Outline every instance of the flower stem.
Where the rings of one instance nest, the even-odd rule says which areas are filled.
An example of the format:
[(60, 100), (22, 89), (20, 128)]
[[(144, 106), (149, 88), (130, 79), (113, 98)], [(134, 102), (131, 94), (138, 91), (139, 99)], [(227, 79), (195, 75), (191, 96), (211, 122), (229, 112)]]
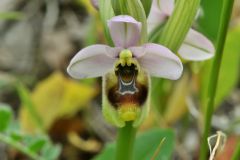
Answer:
[(209, 84), (208, 97), (208, 101), (206, 111), (204, 115), (204, 129), (202, 138), (201, 142), (200, 155), (200, 160), (205, 160), (207, 155), (208, 146), (207, 141), (211, 127), (211, 122), (212, 116), (214, 109), (214, 101), (218, 82), (218, 78), (221, 64), (224, 46), (225, 41), (229, 22), (231, 14), (233, 4), (234, 0), (223, 0), (222, 11), (221, 10), (220, 26), (218, 32), (218, 34), (216, 46), (216, 55), (214, 59), (213, 64), (211, 71)]
[(22, 144), (18, 142), (13, 140), (7, 136), (4, 136), (6, 135), (0, 133), (0, 142), (4, 142), (3, 143), (8, 145), (14, 148), (25, 155), (29, 157), (30, 159), (35, 160), (44, 160), (40, 157), (35, 153), (34, 153), (26, 147), (22, 145)]
[(132, 126), (132, 122), (127, 122), (125, 126), (123, 128), (119, 128), (117, 140), (116, 156), (116, 160), (132, 160), (133, 158), (133, 152), (135, 137), (137, 129)]
[(114, 16), (114, 12), (111, 4), (111, 0), (100, 0), (99, 3), (99, 9), (100, 17), (104, 27), (104, 33), (107, 41), (110, 46), (113, 46), (113, 42), (111, 38), (107, 24), (107, 20), (108, 20)]

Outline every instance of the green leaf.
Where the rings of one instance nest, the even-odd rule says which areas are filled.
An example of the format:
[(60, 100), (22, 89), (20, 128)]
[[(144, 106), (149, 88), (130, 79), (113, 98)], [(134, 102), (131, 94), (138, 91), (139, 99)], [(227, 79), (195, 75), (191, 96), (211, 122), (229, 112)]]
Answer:
[(42, 157), (44, 157), (44, 160), (56, 160), (59, 156), (61, 152), (61, 146), (57, 145), (52, 145), (51, 143), (47, 143), (43, 148), (41, 152)]
[(14, 131), (10, 133), (10, 138), (15, 141), (21, 141), (22, 140), (24, 135), (20, 132), (18, 131)]
[(0, 104), (0, 132), (2, 132), (6, 130), (10, 124), (12, 117), (12, 111), (10, 107), (10, 106), (4, 104)]
[(163, 87), (164, 83), (163, 85), (164, 81), (163, 83), (164, 80), (159, 78), (152, 77), (151, 80), (152, 85), (151, 86), (151, 101), (154, 107), (156, 107), (158, 111), (161, 111), (160, 108), (161, 107), (163, 102), (162, 99), (164, 97), (163, 94), (164, 94)]
[(34, 140), (28, 147), (30, 150), (36, 153), (42, 149), (44, 147), (47, 142), (47, 141), (46, 137), (37, 137), (39, 138), (35, 138)]
[(225, 45), (222, 61), (222, 63), (220, 69), (219, 78), (218, 83), (216, 97), (216, 101), (215, 99), (216, 104), (220, 104), (222, 101), (233, 89), (235, 87), (239, 77), (239, 73), (240, 69), (239, 70), (240, 62), (240, 47), (239, 43), (240, 31), (240, 26), (237, 26), (239, 27), (229, 32), (226, 40)]
[(107, 40), (109, 45), (113, 46), (113, 44), (109, 31), (107, 23), (107, 19), (108, 20), (114, 16), (114, 12), (111, 4), (111, 0), (100, 0), (99, 2), (99, 6), (100, 16), (102, 23), (103, 23), (105, 36)]
[[(229, 94), (235, 86), (237, 82), (239, 75), (240, 55), (239, 37), (240, 37), (240, 26), (233, 28), (228, 33), (225, 45), (222, 61), (218, 80), (217, 93), (216, 91), (215, 105), (218, 106)], [(210, 74), (211, 61), (204, 66), (204, 69), (202, 73), (202, 87), (201, 94), (202, 101), (202, 105), (206, 104), (207, 100), (208, 85)]]
[(35, 139), (36, 138), (30, 135), (25, 135), (24, 134), (23, 139), (22, 141), (24, 145), (28, 146), (32, 144), (34, 141)]
[(125, 0), (111, 0), (111, 5), (112, 3), (113, 10), (116, 16), (117, 15), (128, 15), (129, 13), (127, 8), (127, 4)]
[(168, 100), (168, 98), (171, 93), (173, 85), (172, 81), (171, 81), (164, 79), (153, 77), (151, 79), (152, 86), (151, 84), (151, 102), (153, 106), (159, 113), (164, 114), (164, 112), (165, 112)]
[(210, 39), (215, 40), (217, 39), (218, 31), (218, 29), (220, 25), (220, 20), (221, 10), (223, 2), (223, 0), (201, 0), (201, 7), (203, 11), (203, 16), (200, 16), (199, 21), (199, 29), (203, 34), (208, 36)]
[(27, 145), (25, 146), (29, 149), (28, 150), (34, 153), (36, 153), (43, 149), (43, 148), (47, 143), (51, 143), (49, 142), (48, 141), (48, 140), (46, 136), (39, 135), (35, 136), (29, 135), (25, 135), (21, 138), (23, 139), (22, 141), (24, 145)]
[[(152, 158), (162, 140), (165, 138), (165, 141), (163, 142), (159, 152), (155, 158), (155, 160), (166, 160), (171, 159), (171, 155), (173, 151), (174, 147), (174, 134), (172, 130), (168, 129), (162, 130), (164, 129), (153, 129), (141, 134), (136, 138), (134, 150), (134, 160), (147, 160)], [(113, 143), (107, 145), (100, 155), (99, 155), (93, 160), (109, 160), (114, 159), (115, 147), (115, 143)]]
[(145, 133), (138, 137), (134, 151), (135, 160), (142, 160), (151, 159), (153, 156), (156, 150), (163, 139), (164, 137), (165, 139), (160, 149), (160, 151), (157, 157), (156, 156), (156, 160), (166, 160), (171, 159), (171, 155), (173, 151), (174, 147), (174, 135), (173, 131), (169, 129), (169, 130), (156, 129), (152, 129), (152, 130)]
[(14, 136), (15, 132), (17, 134), (22, 134), (20, 130), (21, 130), (20, 127), (21, 129), (20, 125), (18, 121), (14, 121), (14, 122), (9, 124), (9, 126), (7, 130), (7, 132), (9, 135), (13, 134)]
[(98, 156), (93, 159), (95, 160), (112, 160), (114, 159), (115, 147), (115, 143), (110, 143), (112, 144), (107, 144), (103, 150)]
[(152, 4), (152, 0), (141, 0), (143, 6), (145, 11), (146, 17), (148, 17), (148, 15), (149, 15)]
[(34, 135), (36, 136), (30, 135), (25, 135), (21, 138), (23, 139), (22, 141), (24, 145), (26, 145), (29, 150), (33, 152), (37, 152), (41, 150), (44, 146), (47, 143), (51, 143), (45, 135)]

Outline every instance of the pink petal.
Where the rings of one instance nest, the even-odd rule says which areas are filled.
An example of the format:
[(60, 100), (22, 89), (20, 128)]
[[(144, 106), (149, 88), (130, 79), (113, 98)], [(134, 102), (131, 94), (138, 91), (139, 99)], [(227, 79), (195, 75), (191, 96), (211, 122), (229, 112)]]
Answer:
[(73, 77), (77, 79), (87, 78), (103, 76), (104, 75), (113, 68), (113, 67), (115, 60), (114, 56), (118, 55), (119, 51), (119, 48), (112, 48), (108, 46), (104, 45), (92, 45), (81, 50), (73, 57), (67, 69), (67, 72)]
[(143, 67), (151, 76), (167, 78), (168, 79), (175, 80), (179, 78), (180, 78), (181, 74), (182, 74), (183, 68), (182, 64), (179, 58), (167, 48), (161, 45), (150, 43), (143, 45), (144, 51), (145, 49), (145, 54), (136, 52), (141, 51), (140, 46), (137, 50), (137, 47), (133, 47), (133, 49), (129, 49), (133, 51), (133, 54), (137, 59), (139, 62), (141, 67)]
[(164, 12), (166, 15), (170, 16), (173, 12), (174, 8), (174, 1), (176, 0), (159, 0), (160, 2), (160, 11), (161, 9), (163, 13)]
[(206, 38), (205, 36), (198, 32), (192, 29), (190, 29), (188, 33), (184, 42), (178, 51), (179, 55), (183, 58), (187, 60), (200, 61), (209, 59), (213, 57), (215, 52), (215, 49), (211, 41)]
[(153, 0), (152, 3), (151, 9), (147, 20), (148, 26), (148, 32), (150, 32), (158, 26), (166, 22), (167, 18), (172, 14), (174, 7), (174, 0)]
[(135, 20), (133, 17), (125, 15), (122, 15), (114, 17), (108, 21), (108, 24), (111, 36), (115, 45), (115, 46), (120, 47), (127, 48), (131, 46), (137, 45), (138, 42), (140, 38), (141, 28), (141, 23)]
[(158, 1), (159, 0), (153, 0), (152, 3), (152, 4), (149, 15), (147, 19), (148, 28), (148, 32), (150, 32), (158, 26), (165, 22), (166, 20), (168, 15), (166, 15), (161, 9), (160, 11), (160, 7)]

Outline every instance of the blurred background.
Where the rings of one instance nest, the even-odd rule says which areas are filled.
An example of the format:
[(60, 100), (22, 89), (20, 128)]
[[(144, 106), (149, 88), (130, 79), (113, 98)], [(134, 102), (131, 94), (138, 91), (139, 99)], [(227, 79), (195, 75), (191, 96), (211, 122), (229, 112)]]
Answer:
[[(47, 133), (53, 142), (62, 146), (60, 160), (87, 160), (92, 158), (101, 151), (106, 143), (115, 139), (116, 129), (104, 122), (101, 111), (101, 78), (95, 79), (73, 80), (66, 72), (67, 65), (72, 57), (83, 47), (97, 43), (106, 43), (101, 22), (97, 11), (88, 0), (0, 0), (0, 103), (9, 104), (14, 111), (16, 121), (24, 133), (29, 134)], [(206, 91), (211, 61), (197, 63), (185, 63), (187, 69), (181, 79), (175, 83), (169, 81), (153, 78), (151, 114), (142, 126), (140, 132), (156, 127), (167, 128), (172, 128), (176, 134), (175, 144), (174, 159), (197, 159), (198, 155), (200, 137), (202, 126)], [(235, 4), (228, 34), (220, 76), (216, 101), (216, 108), (212, 123), (213, 128), (212, 134), (219, 129), (228, 135), (225, 149), (217, 159), (225, 160), (232, 154), (240, 135), (240, 82), (239, 75), (240, 69), (239, 65), (240, 59), (240, 0), (235, 0)], [(23, 160), (27, 158), (15, 150), (4, 145), (0, 145), (0, 160)], [(204, 13), (197, 28), (214, 41), (214, 25), (204, 20)], [(207, 12), (214, 5), (203, 8)]]

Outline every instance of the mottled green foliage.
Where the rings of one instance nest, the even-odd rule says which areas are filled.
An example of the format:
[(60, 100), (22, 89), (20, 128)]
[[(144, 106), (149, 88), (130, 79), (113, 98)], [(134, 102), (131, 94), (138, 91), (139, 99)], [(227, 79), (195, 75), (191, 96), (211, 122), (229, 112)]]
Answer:
[(42, 134), (38, 135), (29, 135), (23, 134), (17, 122), (12, 119), (13, 115), (12, 111), (10, 107), (6, 105), (0, 104), (0, 142), (7, 144), (8, 146), (13, 148), (24, 154), (31, 159), (36, 160), (56, 160), (60, 153), (61, 149), (61, 147), (57, 145), (53, 145), (49, 138), (45, 135)]

